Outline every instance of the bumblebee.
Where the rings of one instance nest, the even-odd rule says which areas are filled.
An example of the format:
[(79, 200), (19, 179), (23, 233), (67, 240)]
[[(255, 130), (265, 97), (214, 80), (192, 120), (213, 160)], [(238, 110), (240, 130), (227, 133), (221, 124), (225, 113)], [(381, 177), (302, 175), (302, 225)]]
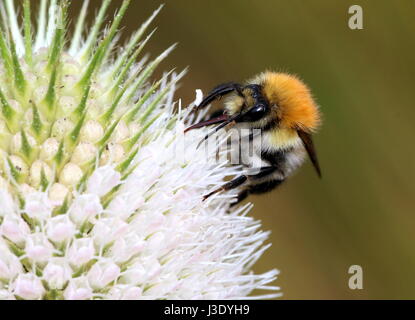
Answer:
[(236, 177), (219, 188), (204, 196), (204, 200), (215, 193), (241, 187), (240, 191), (234, 204), (238, 203), (244, 199), (250, 194), (260, 194), (270, 191), (285, 181), (303, 162), (307, 153), (319, 177), (321, 177), (321, 171), (312, 139), (312, 135), (320, 124), (320, 113), (307, 85), (295, 76), (289, 74), (266, 71), (258, 75), (243, 85), (234, 82), (226, 83), (217, 86), (204, 97), (197, 109), (205, 107), (215, 100), (227, 95), (223, 110), (219, 115), (191, 126), (186, 131), (214, 124), (220, 124), (215, 128), (214, 132), (231, 124), (236, 128), (260, 129), (261, 137), (261, 146), (255, 152), (261, 163), (253, 175), (244, 174)]

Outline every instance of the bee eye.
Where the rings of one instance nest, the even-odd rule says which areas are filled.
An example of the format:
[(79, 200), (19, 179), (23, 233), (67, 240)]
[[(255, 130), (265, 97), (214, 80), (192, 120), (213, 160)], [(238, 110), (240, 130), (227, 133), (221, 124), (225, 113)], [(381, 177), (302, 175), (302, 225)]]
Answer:
[(261, 103), (262, 104), (257, 104), (246, 112), (243, 116), (242, 119), (242, 121), (256, 121), (260, 119), (266, 114), (267, 110), (267, 109), (266, 105)]

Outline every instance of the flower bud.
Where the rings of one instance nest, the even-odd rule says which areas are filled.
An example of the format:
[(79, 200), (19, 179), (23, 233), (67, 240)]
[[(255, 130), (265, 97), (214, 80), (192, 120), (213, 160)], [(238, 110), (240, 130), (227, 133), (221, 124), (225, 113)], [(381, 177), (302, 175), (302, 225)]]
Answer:
[(8, 190), (7, 189), (9, 188), (9, 184), (6, 179), (4, 179), (1, 175), (0, 178), (0, 189)]
[(45, 71), (47, 66), (47, 59), (48, 55), (47, 48), (42, 48), (38, 50), (42, 50), (46, 52), (43, 52), (45, 53), (38, 51), (36, 55), (37, 61), (37, 62), (34, 67), (36, 74), (38, 74), (41, 79), (42, 80), (46, 80), (48, 79), (47, 74)]
[(115, 187), (120, 184), (121, 180), (121, 174), (112, 167), (107, 165), (107, 166), (98, 167), (92, 174), (88, 180), (87, 187), (87, 192), (90, 193), (96, 194), (99, 196), (103, 196), (110, 191)]
[(20, 274), (13, 284), (14, 294), (24, 299), (33, 300), (41, 299), (45, 291), (40, 279), (36, 277), (36, 276), (32, 274), (27, 273), (25, 274)]
[(109, 293), (109, 299), (114, 300), (135, 300), (142, 299), (142, 290), (140, 287), (136, 287), (127, 285), (116, 285), (118, 286), (112, 288)]
[(116, 127), (113, 135), (112, 136), (112, 141), (116, 143), (119, 143), (123, 141), (129, 137), (130, 136), (129, 131), (129, 129), (125, 122), (122, 120), (121, 120)]
[(61, 183), (69, 187), (74, 185), (78, 183), (82, 177), (83, 173), (80, 167), (72, 162), (68, 162), (64, 167), (61, 172), (59, 180), (60, 182)]
[(26, 239), (30, 232), (30, 230), (26, 222), (21, 218), (17, 215), (9, 214), (5, 216), (3, 221), (0, 227), (0, 234), (13, 242), (18, 245), (24, 245)]
[(62, 73), (64, 73), (66, 75), (78, 75), (82, 72), (80, 64), (75, 60), (71, 57), (69, 58), (64, 60), (64, 62), (62, 66)]
[(87, 108), (88, 116), (93, 119), (97, 118), (102, 115), (102, 107), (99, 102), (95, 99), (91, 99), (93, 98), (87, 100)]
[(156, 277), (160, 272), (161, 266), (157, 259), (152, 258), (148, 258), (141, 261), (137, 261), (132, 264), (128, 270), (124, 272), (120, 278), (119, 283), (141, 284), (147, 281), (152, 281), (154, 277)]
[(74, 97), (70, 96), (61, 96), (59, 99), (59, 104), (63, 112), (63, 114), (68, 115), (75, 109), (77, 105), (76, 100)]
[(18, 101), (13, 99), (9, 99), (8, 102), (11, 107), (15, 112), (19, 113), (23, 113), (23, 110), (21, 105)]
[(0, 280), (10, 280), (16, 277), (23, 270), (22, 266), (18, 257), (13, 254), (2, 239), (0, 242)]
[(100, 160), (100, 164), (103, 165), (114, 163), (117, 163), (123, 159), (124, 159), (125, 153), (123, 146), (120, 144), (115, 144), (111, 142), (107, 144), (105, 149), (101, 156)]
[(47, 261), (51, 257), (54, 250), (53, 246), (47, 239), (43, 233), (35, 233), (28, 236), (26, 240), (26, 244), (25, 251), (28, 258), (37, 263), (42, 263)]
[(81, 165), (88, 162), (92, 160), (98, 155), (97, 148), (94, 144), (86, 142), (83, 142), (78, 144), (73, 152), (71, 159), (71, 162), (77, 164), (77, 165)]
[(68, 118), (64, 117), (57, 120), (55, 122), (52, 127), (52, 129), (51, 136), (56, 138), (58, 139), (62, 139), (73, 129), (74, 125)]
[(49, 138), (45, 140), (41, 146), (40, 151), (40, 158), (44, 160), (50, 160), (55, 156), (59, 149), (59, 141), (55, 138)]
[[(11, 142), (11, 151), (14, 153), (18, 153), (22, 151), (22, 134), (23, 133), (19, 132), (13, 136)], [(34, 147), (36, 144), (36, 140), (29, 134), (25, 133), (26, 137), (30, 147)]]
[(49, 288), (54, 289), (62, 289), (67, 282), (71, 279), (72, 272), (70, 267), (66, 263), (65, 258), (53, 258), (47, 264), (43, 271), (43, 278), (48, 284)]
[(17, 204), (14, 201), (10, 193), (3, 189), (0, 189), (0, 204), (1, 202), (0, 209), (0, 217), (3, 217), (7, 215), (13, 214), (17, 212), (18, 208)]
[(127, 236), (121, 237), (117, 239), (108, 251), (107, 256), (112, 258), (116, 263), (121, 263), (126, 261), (130, 259), (139, 253), (144, 249), (146, 245), (146, 241), (140, 236), (134, 233), (129, 233)]
[(101, 260), (94, 264), (90, 270), (87, 275), (89, 282), (92, 288), (100, 289), (104, 287), (110, 283), (110, 282), (114, 281), (119, 277), (120, 273), (120, 267), (110, 260), (106, 261)]
[(98, 83), (97, 82), (93, 82), (91, 85), (90, 94), (91, 98), (96, 99), (97, 99), (103, 96), (104, 93), (103, 90), (102, 86)]
[(74, 91), (74, 88), (76, 88), (76, 84), (79, 83), (80, 77), (79, 79), (79, 75), (76, 75), (64, 74), (62, 78), (63, 78), (63, 80), (64, 86), (60, 88), (60, 91), (62, 95), (73, 95)]
[(74, 225), (69, 219), (66, 215), (63, 215), (54, 217), (48, 221), (47, 227), (46, 232), (47, 230), (47, 235), (50, 240), (56, 243), (61, 243), (65, 241), (72, 239), (76, 231), (76, 229)]
[(64, 201), (66, 197), (67, 197), (69, 193), (69, 189), (64, 185), (60, 183), (55, 183), (50, 187), (49, 192), (49, 198), (51, 201), (53, 203), (57, 205), (61, 205)]
[(18, 156), (12, 155), (8, 158), (10, 158), (10, 161), (13, 166), (14, 170), (16, 170), (19, 175), (22, 176), (26, 176), (28, 173), (28, 167), (24, 160)]
[(40, 192), (33, 192), (25, 195), (25, 205), (24, 210), (31, 218), (35, 219), (42, 220), (46, 219), (50, 217), (52, 212), (52, 204), (49, 199), (46, 193)]
[(35, 193), (36, 191), (36, 189), (26, 183), (24, 183), (19, 185), (19, 190), (21, 194), (27, 195), (31, 193)]
[(138, 133), (141, 128), (140, 124), (135, 122), (131, 122), (133, 123), (130, 123), (128, 127), (129, 127), (129, 132), (130, 136), (133, 136)]
[(117, 217), (113, 218), (103, 218), (99, 219), (95, 225), (92, 231), (93, 237), (94, 235), (95, 244), (102, 247), (111, 242), (115, 240), (124, 234), (124, 235), (128, 233), (129, 225)]
[(69, 261), (74, 268), (78, 268), (88, 262), (93, 258), (95, 254), (95, 250), (93, 240), (89, 238), (82, 239), (77, 239), (73, 241), (67, 251), (67, 257)]
[(34, 90), (32, 96), (33, 94), (33, 99), (36, 105), (39, 105), (43, 100), (44, 99), (48, 89), (48, 86), (46, 85), (38, 85)]
[(30, 169), (30, 182), (33, 187), (38, 187), (42, 181), (42, 171), (44, 176), (47, 180), (47, 182), (51, 182), (53, 177), (53, 173), (50, 167), (44, 162), (40, 160), (35, 160), (37, 161), (34, 161)]
[(84, 125), (81, 130), (80, 136), (80, 140), (84, 142), (89, 142), (94, 143), (101, 139), (104, 135), (104, 131), (102, 126), (98, 121), (92, 120), (88, 120)]
[(2, 119), (0, 119), (0, 133), (4, 134), (5, 133), (10, 131), (8, 130), (6, 122)]
[(25, 80), (29, 83), (35, 83), (36, 79), (37, 81), (37, 76), (33, 73), (29, 71), (25, 72)]
[(8, 290), (6, 289), (0, 289), (0, 300), (16, 300), (15, 296)]
[(70, 217), (73, 222), (80, 226), (86, 222), (91, 221), (97, 215), (102, 212), (103, 208), (101, 204), (98, 196), (94, 194), (84, 194), (76, 197), (68, 211)]
[(141, 206), (145, 203), (144, 198), (140, 195), (130, 192), (125, 192), (114, 197), (114, 198), (110, 203), (107, 209), (112, 214), (116, 215), (122, 219), (125, 220), (132, 214)]
[(92, 298), (92, 294), (93, 294), (92, 290), (89, 285), (86, 277), (80, 277), (80, 278), (72, 280), (67, 287), (64, 292), (64, 298), (68, 300), (86, 300)]

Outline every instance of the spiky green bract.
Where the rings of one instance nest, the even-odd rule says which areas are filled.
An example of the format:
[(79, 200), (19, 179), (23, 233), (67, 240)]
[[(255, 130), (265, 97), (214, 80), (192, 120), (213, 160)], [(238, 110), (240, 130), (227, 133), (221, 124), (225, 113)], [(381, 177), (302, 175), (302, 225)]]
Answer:
[[(11, 142), (2, 141), (1, 145), (10, 145), (5, 151), (17, 164), (21, 162), (26, 180), (21, 182), (33, 188), (39, 188), (41, 182), (30, 173), (34, 166), (43, 171), (35, 174), (50, 179), (49, 184), (62, 183), (70, 192), (77, 184), (77, 177), (92, 172), (96, 164), (117, 163), (129, 156), (130, 142), (140, 131), (140, 137), (150, 125), (144, 120), (155, 111), (155, 107), (162, 104), (168, 90), (168, 86), (162, 89), (147, 88), (147, 81), (155, 68), (168, 54), (172, 48), (161, 54), (148, 67), (137, 69), (139, 56), (150, 37), (139, 43), (160, 8), (152, 15), (132, 37), (115, 62), (111, 63), (109, 50), (130, 1), (123, 1), (107, 31), (101, 34), (100, 30), (110, 1), (104, 1), (85, 43), (81, 41), (84, 28), (87, 4), (84, 4), (77, 23), (73, 42), (67, 40), (67, 1), (42, 1), (39, 10), (38, 31), (33, 44), (30, 1), (23, 1), (24, 36), (20, 35), (14, 2), (8, 0), (3, 4), (9, 22), (0, 34), (0, 44), (2, 75), (0, 90), (1, 119), (5, 124), (4, 138), (12, 136)], [(127, 121), (121, 120), (127, 111), (145, 103), (151, 97), (152, 102), (144, 114), (130, 113)], [(7, 181), (13, 176), (3, 154), (2, 177)], [(74, 178), (64, 172), (68, 165), (76, 173)], [(184, 74), (170, 75), (172, 83), (178, 81)], [(10, 187), (17, 188), (16, 183), (10, 183)], [(69, 46), (67, 54), (65, 44)]]

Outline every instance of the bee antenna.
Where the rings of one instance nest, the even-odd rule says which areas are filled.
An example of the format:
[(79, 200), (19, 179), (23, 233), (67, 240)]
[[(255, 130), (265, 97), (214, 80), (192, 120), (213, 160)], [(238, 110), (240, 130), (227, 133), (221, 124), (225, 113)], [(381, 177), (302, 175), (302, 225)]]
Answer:
[(218, 99), (225, 95), (226, 95), (234, 91), (235, 91), (239, 94), (237, 95), (243, 96), (241, 85), (237, 83), (233, 82), (228, 82), (230, 83), (226, 83), (219, 85), (210, 91), (208, 94), (201, 102), (197, 107), (197, 108), (201, 108), (206, 106), (216, 99)]

